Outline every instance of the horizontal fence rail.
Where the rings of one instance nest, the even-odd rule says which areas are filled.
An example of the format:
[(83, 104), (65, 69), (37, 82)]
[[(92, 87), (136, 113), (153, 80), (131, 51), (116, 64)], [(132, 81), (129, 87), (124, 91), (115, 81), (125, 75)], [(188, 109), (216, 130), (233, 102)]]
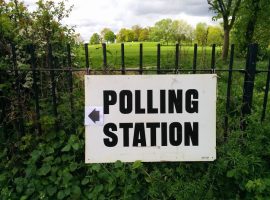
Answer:
[[(50, 86), (49, 90), (50, 105), (52, 110), (55, 130), (60, 130), (61, 118), (59, 108), (60, 97), (59, 94), (62, 88), (58, 88), (57, 82), (59, 74), (64, 74), (66, 82), (68, 96), (70, 115), (70, 120), (75, 118), (75, 96), (74, 91), (76, 88), (74, 85), (74, 74), (81, 73), (88, 75), (97, 74), (120, 74), (124, 75), (128, 73), (135, 74), (162, 74), (173, 73), (171, 74), (186, 73), (192, 74), (201, 73), (228, 73), (226, 92), (224, 124), (224, 139), (228, 138), (229, 126), (229, 118), (231, 111), (231, 105), (232, 87), (233, 73), (237, 72), (244, 75), (243, 92), (241, 114), (242, 118), (240, 126), (243, 131), (246, 127), (245, 116), (251, 114), (252, 102), (252, 98), (254, 90), (254, 82), (257, 73), (267, 73), (261, 118), (261, 122), (265, 120), (269, 90), (270, 74), (270, 58), (267, 70), (256, 70), (256, 62), (258, 47), (257, 43), (249, 45), (248, 50), (245, 69), (234, 68), (234, 45), (231, 45), (230, 52), (230, 57), (228, 69), (220, 69), (216, 67), (216, 45), (212, 44), (211, 59), (211, 63), (209, 68), (203, 69), (198, 69), (197, 63), (198, 59), (198, 45), (194, 43), (193, 52), (192, 63), (190, 68), (183, 68), (181, 62), (181, 45), (177, 44), (175, 46), (174, 67), (163, 69), (161, 63), (161, 57), (162, 53), (160, 44), (157, 45), (156, 58), (156, 67), (144, 68), (143, 60), (144, 56), (143, 51), (143, 44), (141, 43), (138, 50), (139, 54), (138, 63), (138, 68), (127, 68), (125, 54), (125, 46), (122, 42), (121, 47), (121, 66), (117, 69), (111, 69), (108, 64), (107, 55), (107, 49), (106, 44), (102, 44), (103, 65), (103, 69), (94, 69), (90, 67), (88, 43), (84, 45), (85, 61), (85, 67), (81, 68), (74, 68), (71, 53), (71, 48), (69, 44), (66, 47), (66, 57), (67, 63), (64, 61), (62, 65), (59, 64), (59, 59), (54, 56), (52, 46), (48, 45), (47, 67), (43, 68), (37, 65), (36, 51), (33, 45), (29, 45), (30, 63), (31, 68), (18, 68), (15, 45), (11, 45), (12, 49), (12, 68), (4, 69), (0, 69), (0, 81), (2, 81), (4, 76), (8, 74), (16, 80), (14, 86), (17, 96), (18, 113), (16, 111), (16, 128), (19, 137), (25, 134), (25, 119), (26, 113), (24, 112), (23, 105), (20, 101), (22, 97), (22, 90), (21, 85), (25, 82), (19, 74), (24, 74), (31, 75), (32, 81), (31, 91), (33, 95), (34, 106), (33, 127), (38, 134), (42, 134), (44, 127), (41, 126), (41, 118), (45, 108), (41, 108), (41, 97), (43, 90), (40, 80), (48, 76)], [(0, 105), (1, 113), (0, 119), (4, 137), (7, 137), (5, 132), (8, 121), (6, 119), (9, 114), (5, 106), (9, 104), (2, 90), (0, 90), (0, 97), (1, 101)], [(71, 120), (71, 130), (75, 132), (76, 126), (75, 121)]]

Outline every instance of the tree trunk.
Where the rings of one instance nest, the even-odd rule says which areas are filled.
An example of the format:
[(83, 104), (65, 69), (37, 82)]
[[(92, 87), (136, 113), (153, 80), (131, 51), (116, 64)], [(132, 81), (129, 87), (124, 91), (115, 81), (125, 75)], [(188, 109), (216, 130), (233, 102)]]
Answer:
[(229, 46), (229, 37), (230, 29), (228, 28), (224, 28), (224, 39), (223, 46), (222, 57), (223, 61), (226, 61), (228, 56)]

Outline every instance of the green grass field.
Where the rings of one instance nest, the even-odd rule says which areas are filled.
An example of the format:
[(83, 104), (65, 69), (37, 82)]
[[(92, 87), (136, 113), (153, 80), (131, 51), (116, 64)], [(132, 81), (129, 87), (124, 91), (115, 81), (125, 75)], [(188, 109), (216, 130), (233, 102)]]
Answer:
[[(148, 69), (151, 68), (155, 68), (157, 64), (157, 42), (143, 42), (143, 67)], [(134, 68), (139, 67), (139, 42), (131, 42), (129, 43), (125, 43), (125, 64), (127, 68)], [(115, 69), (121, 69), (121, 46), (120, 42), (115, 44), (107, 44), (107, 62), (109, 67)], [(161, 68), (175, 68), (175, 45), (171, 45), (165, 46), (161, 45)], [(92, 69), (100, 69), (103, 65), (102, 44), (96, 45), (89, 45), (89, 55), (90, 65)], [(179, 62), (180, 68), (191, 69), (193, 64), (193, 46), (181, 46), (179, 50), (180, 53), (179, 58)], [(198, 47), (197, 65), (198, 69), (202, 68), (203, 69), (210, 68), (211, 62), (211, 47), (207, 47), (203, 49), (202, 47)], [(221, 52), (221, 47), (216, 47), (216, 63), (217, 67), (222, 65), (220, 58)], [(79, 62), (81, 65), (85, 65), (84, 51), (82, 46), (79, 50)]]

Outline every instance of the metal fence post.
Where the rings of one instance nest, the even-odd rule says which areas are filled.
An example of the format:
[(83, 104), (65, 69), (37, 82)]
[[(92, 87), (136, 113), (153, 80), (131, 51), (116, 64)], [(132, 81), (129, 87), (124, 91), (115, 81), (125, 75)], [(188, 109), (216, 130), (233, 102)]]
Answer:
[(18, 117), (17, 124), (19, 127), (18, 137), (23, 136), (25, 132), (24, 127), (24, 121), (22, 105), (21, 98), (21, 79), (19, 73), (18, 74), (17, 59), (15, 45), (13, 44), (11, 44), (12, 53), (12, 57), (13, 67), (15, 71), (16, 87), (17, 96), (18, 110)]
[(243, 91), (243, 103), (241, 111), (242, 113), (241, 125), (240, 123), (241, 130), (245, 130), (246, 128), (246, 120), (243, 118), (247, 115), (251, 113), (252, 101), (254, 85), (255, 76), (256, 72), (256, 60), (257, 56), (258, 46), (257, 44), (250, 44), (248, 48), (247, 58), (246, 62), (246, 66), (244, 82)]
[[(6, 115), (5, 111), (6, 107), (6, 101), (4, 97), (4, 93), (2, 89), (0, 89), (0, 110), (1, 108), (0, 117), (0, 134), (2, 131), (2, 134), (0, 136), (0, 142), (4, 142), (6, 139), (6, 120), (5, 122)], [(2, 71), (0, 71), (0, 85), (3, 81), (2, 80)], [(3, 72), (4, 74), (4, 71)]]
[(226, 112), (224, 122), (224, 140), (226, 140), (228, 136), (228, 116), (230, 112), (230, 101), (231, 93), (232, 77), (232, 72), (234, 57), (234, 44), (232, 44), (231, 47), (230, 56), (229, 71), (227, 84), (227, 88), (226, 105)]
[(175, 73), (178, 73), (179, 67), (179, 43), (177, 43), (175, 47), (176, 48), (175, 51)]
[(36, 116), (35, 123), (38, 134), (41, 134), (42, 132), (40, 121), (40, 114), (39, 97), (38, 90), (37, 79), (36, 62), (35, 54), (35, 50), (33, 45), (30, 45), (29, 48), (31, 56), (31, 67), (33, 75), (33, 85), (32, 85), (34, 92), (35, 104), (35, 108)]
[(194, 48), (193, 63), (193, 74), (196, 74), (197, 60), (197, 44), (194, 44)]
[(86, 74), (89, 75), (90, 73), (89, 58), (88, 47), (88, 43), (85, 43), (84, 46), (85, 51), (85, 55), (86, 69)]
[(140, 59), (139, 65), (140, 69), (139, 70), (140, 74), (143, 74), (143, 45), (144, 44), (140, 43), (140, 55), (139, 53), (140, 58), (139, 61)]
[(68, 76), (69, 74), (68, 78), (69, 82), (69, 93), (70, 107), (71, 113), (72, 127), (72, 131), (76, 132), (75, 131), (75, 130), (74, 117), (75, 119), (74, 113), (74, 109), (73, 92), (73, 77), (72, 70), (71, 57), (71, 53), (70, 44), (67, 44), (68, 61), (68, 65), (69, 71)]
[(103, 55), (103, 67), (105, 72), (107, 72), (108, 68), (107, 63), (107, 55), (106, 44), (104, 43), (102, 43)]
[(157, 44), (157, 74), (160, 74), (161, 73), (160, 66), (160, 54), (161, 56), (160, 51), (160, 44)]
[(215, 52), (216, 44), (214, 44), (212, 45), (212, 49), (211, 64), (211, 73), (215, 73)]
[(122, 69), (121, 70), (123, 76), (125, 73), (125, 56), (124, 47), (124, 43), (121, 43), (121, 65)]
[(57, 101), (56, 92), (56, 82), (55, 77), (54, 64), (55, 64), (53, 59), (52, 48), (51, 44), (49, 44), (48, 55), (48, 67), (50, 70), (51, 86), (52, 86), (51, 90), (52, 94), (53, 112), (53, 114), (55, 118), (55, 128), (57, 132), (59, 130), (58, 119)]

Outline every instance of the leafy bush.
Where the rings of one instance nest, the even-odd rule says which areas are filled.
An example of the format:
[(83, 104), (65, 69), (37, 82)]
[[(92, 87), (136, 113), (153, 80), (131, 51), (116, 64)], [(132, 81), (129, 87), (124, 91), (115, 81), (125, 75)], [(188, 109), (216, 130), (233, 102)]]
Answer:
[(238, 130), (232, 131), (227, 141), (217, 145), (217, 160), (213, 162), (204, 162), (142, 163), (138, 161), (133, 163), (123, 163), (119, 161), (113, 164), (84, 164), (84, 128), (80, 126), (75, 134), (68, 134), (63, 131), (57, 132), (52, 131), (42, 136), (38, 136), (28, 134), (15, 143), (10, 143), (1, 149), (0, 157), (1, 161), (0, 192), (1, 199), (192, 199), (267, 199), (270, 194), (270, 125), (266, 124), (262, 125), (257, 121), (258, 115), (247, 119), (249, 124), (248, 129), (244, 132)]

